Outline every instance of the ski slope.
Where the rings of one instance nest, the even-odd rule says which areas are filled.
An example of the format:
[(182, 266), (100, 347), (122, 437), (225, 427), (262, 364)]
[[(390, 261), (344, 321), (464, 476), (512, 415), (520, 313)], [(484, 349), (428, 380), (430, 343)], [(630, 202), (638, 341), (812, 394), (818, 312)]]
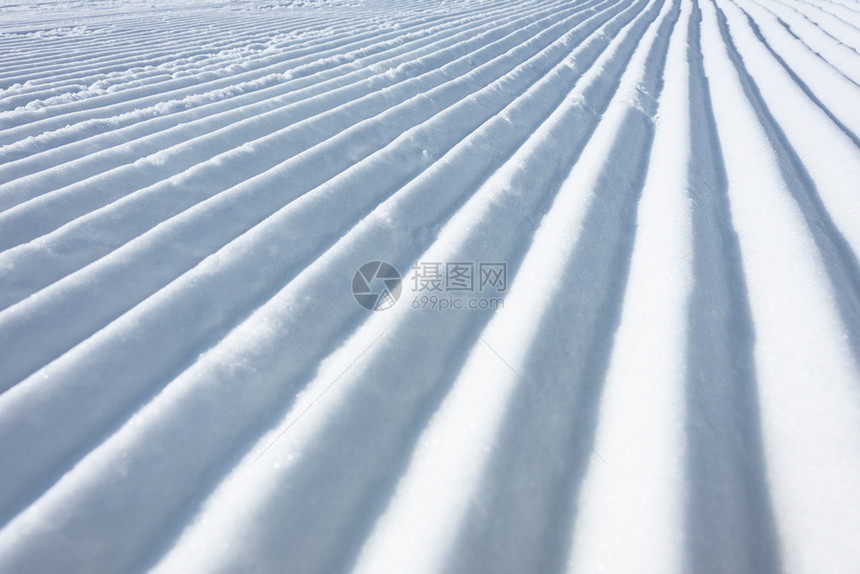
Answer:
[[(835, 573), (860, 572), (860, 4), (855, 0), (253, 0), (182, 2), (123, 0), (0, 2), (0, 573), (9, 573), (589, 573)], [(364, 263), (389, 262), (403, 277), (383, 310), (365, 310), (353, 290), (380, 289), (379, 277), (355, 275)], [(481, 285), (448, 275), (449, 265), (471, 270)]]

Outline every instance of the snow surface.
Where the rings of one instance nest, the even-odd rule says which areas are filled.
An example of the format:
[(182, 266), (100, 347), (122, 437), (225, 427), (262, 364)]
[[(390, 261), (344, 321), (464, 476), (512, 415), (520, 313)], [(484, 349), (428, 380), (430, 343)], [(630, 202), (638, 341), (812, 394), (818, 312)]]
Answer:
[[(0, 574), (149, 572), (326, 573), (860, 573), (860, 3), (856, 0), (186, 0), (0, 1)], [(425, 297), (456, 294), (416, 290), (422, 264), (505, 264), (507, 284), (488, 310), (428, 308)], [(352, 295), (353, 275), (365, 262), (388, 261), (403, 274), (400, 298), (389, 310), (366, 311)], [(490, 294), (473, 288), (472, 299), (488, 304)]]

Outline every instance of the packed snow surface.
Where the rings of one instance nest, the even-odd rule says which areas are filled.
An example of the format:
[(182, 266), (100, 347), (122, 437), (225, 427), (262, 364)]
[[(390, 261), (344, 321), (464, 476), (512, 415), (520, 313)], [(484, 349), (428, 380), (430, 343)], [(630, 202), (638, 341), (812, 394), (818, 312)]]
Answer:
[(193, 573), (741, 573), (844, 574), (860, 571), (860, 6), (858, 0), (186, 0), (0, 1), (0, 573)]

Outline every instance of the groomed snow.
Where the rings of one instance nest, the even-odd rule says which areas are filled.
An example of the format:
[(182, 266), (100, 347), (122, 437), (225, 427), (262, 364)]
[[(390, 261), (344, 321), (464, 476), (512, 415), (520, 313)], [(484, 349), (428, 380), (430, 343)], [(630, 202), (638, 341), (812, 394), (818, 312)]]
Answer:
[[(843, 574), (860, 571), (860, 5), (857, 0), (146, 0), (0, 2), (0, 573), (455, 573), (742, 573)], [(359, 267), (376, 260), (392, 264), (403, 278), (391, 308), (366, 311)], [(448, 274), (472, 265), (473, 284)]]

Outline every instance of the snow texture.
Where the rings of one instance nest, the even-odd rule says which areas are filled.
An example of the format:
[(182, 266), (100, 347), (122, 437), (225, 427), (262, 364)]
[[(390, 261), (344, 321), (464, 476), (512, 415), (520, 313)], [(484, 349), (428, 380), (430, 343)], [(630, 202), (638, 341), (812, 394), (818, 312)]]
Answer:
[[(857, 0), (119, 0), (0, 2), (0, 573), (482, 573), (841, 574), (860, 571), (860, 5)], [(432, 291), (417, 290), (422, 264), (504, 264), (506, 282), (492, 306), (475, 309), (427, 308)], [(389, 310), (367, 311), (351, 291), (373, 289), (372, 275), (353, 283), (355, 271), (373, 260), (391, 263), (403, 280), (386, 278)], [(486, 305), (488, 293), (473, 289), (473, 300)]]

